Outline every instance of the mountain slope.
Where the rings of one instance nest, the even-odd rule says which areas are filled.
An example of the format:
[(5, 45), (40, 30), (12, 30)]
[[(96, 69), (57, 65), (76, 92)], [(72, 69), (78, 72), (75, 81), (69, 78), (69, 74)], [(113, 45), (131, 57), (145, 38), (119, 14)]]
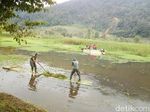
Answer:
[(68, 2), (62, 4), (56, 5), (50, 8), (47, 8), (47, 10), (45, 13), (41, 12), (29, 15), (24, 13), (21, 13), (22, 17), (25, 18), (29, 18), (35, 20), (43, 20), (47, 22), (47, 26), (64, 25), (78, 24), (82, 25), (99, 30), (100, 31), (105, 31), (105, 30), (110, 28), (112, 30), (108, 32), (117, 35), (127, 37), (138, 35), (145, 37), (149, 37), (150, 35), (150, 30), (149, 32), (150, 26), (150, 0), (91, 0), (70, 0), (72, 1)]

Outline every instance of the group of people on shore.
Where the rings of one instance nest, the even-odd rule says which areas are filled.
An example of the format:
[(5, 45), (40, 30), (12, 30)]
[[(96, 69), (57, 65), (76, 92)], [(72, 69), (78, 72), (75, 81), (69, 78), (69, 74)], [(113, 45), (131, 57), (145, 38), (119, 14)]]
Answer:
[(84, 49), (92, 49), (96, 50), (97, 48), (98, 47), (94, 44), (90, 44), (92, 45), (86, 45), (86, 48)]
[[(75, 58), (73, 58), (72, 63), (72, 70), (70, 76), (70, 82), (72, 80), (72, 76), (76, 73), (78, 76), (79, 78), (79, 82), (81, 80), (79, 68), (79, 63), (77, 59)], [(39, 61), (38, 63), (37, 58), (38, 54), (36, 52), (35, 55), (33, 55), (30, 59), (30, 63), (32, 74), (32, 76), (37, 75), (38, 71), (37, 73), (37, 64), (39, 64)]]
[[(85, 48), (80, 49), (83, 50), (81, 51), (88, 54), (95, 55), (105, 55), (105, 49), (101, 48), (102, 49), (96, 48), (98, 47), (94, 44), (89, 44), (91, 45), (86, 45)], [(92, 53), (93, 53), (94, 54), (92, 54)], [(96, 53), (97, 54), (95, 54), (95, 53)]]

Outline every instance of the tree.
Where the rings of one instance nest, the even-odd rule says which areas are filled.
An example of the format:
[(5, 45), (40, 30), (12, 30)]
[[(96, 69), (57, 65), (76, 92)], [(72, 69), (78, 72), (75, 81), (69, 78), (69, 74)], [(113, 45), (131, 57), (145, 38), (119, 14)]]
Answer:
[(95, 38), (99, 38), (99, 32), (96, 31), (95, 34)]
[[(54, 3), (52, 0), (0, 0), (0, 27), (5, 30), (11, 32), (9, 33), (16, 32), (19, 30), (22, 32), (20, 33), (19, 34), (19, 35), (26, 31), (27, 31), (27, 29), (19, 27), (17, 24), (18, 23), (10, 23), (8, 22), (10, 18), (16, 17), (19, 18), (19, 16), (15, 13), (18, 11), (24, 11), (29, 13), (33, 13), (38, 11), (42, 11), (40, 10), (44, 9), (44, 5), (46, 4), (50, 5)], [(33, 25), (30, 21), (30, 26), (29, 25), (29, 21), (27, 25), (27, 23), (25, 23), (26, 26), (31, 27), (32, 26), (36, 24), (36, 25), (40, 25), (38, 23), (34, 23), (33, 21)], [(17, 40), (20, 38), (16, 39)], [(20, 35), (19, 37), (21, 37)]]
[(91, 29), (88, 29), (87, 34), (87, 38), (91, 38)]
[(44, 4), (48, 4), (50, 5), (54, 3), (54, 2), (51, 1), (53, 0), (0, 0), (0, 25), (4, 24), (7, 20), (18, 15), (15, 14), (15, 12), (20, 10), (23, 11), (27, 11), (29, 13), (36, 12), (42, 10), (44, 8)]

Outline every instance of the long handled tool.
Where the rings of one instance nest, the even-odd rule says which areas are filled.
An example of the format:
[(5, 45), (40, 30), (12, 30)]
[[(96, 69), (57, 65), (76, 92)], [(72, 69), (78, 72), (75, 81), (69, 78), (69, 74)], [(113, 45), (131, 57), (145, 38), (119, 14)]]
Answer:
[(43, 70), (47, 73), (50, 73), (47, 71), (46, 70), (39, 62), (37, 62)]

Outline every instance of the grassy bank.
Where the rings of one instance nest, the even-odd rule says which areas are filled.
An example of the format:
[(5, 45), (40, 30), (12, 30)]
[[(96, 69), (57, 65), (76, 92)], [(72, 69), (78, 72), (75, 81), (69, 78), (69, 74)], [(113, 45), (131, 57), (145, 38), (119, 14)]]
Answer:
[(45, 110), (37, 108), (37, 107), (22, 101), (22, 100), (19, 99), (11, 95), (9, 95), (4, 93), (0, 93), (0, 112), (46, 112)]
[(8, 62), (18, 63), (26, 60), (27, 58), (27, 57), (20, 55), (9, 55), (5, 56), (7, 55), (1, 55), (0, 53), (0, 62), (4, 62), (4, 60), (6, 64), (6, 60)]
[(106, 54), (103, 58), (103, 59), (110, 60), (120, 60), (135, 61), (139, 61), (150, 62), (150, 44), (139, 43), (125, 42), (121, 42), (97, 39), (96, 40), (88, 39), (70, 38), (62, 38), (58, 37), (40, 38), (33, 38), (31, 37), (26, 39), (28, 43), (27, 45), (23, 44), (22, 45), (18, 45), (11, 37), (9, 39), (9, 35), (1, 35), (0, 38), (0, 47), (14, 47), (25, 50), (40, 52), (45, 52), (53, 50), (56, 51), (62, 51), (75, 52), (82, 53), (80, 49), (85, 47), (85, 45), (94, 44), (96, 44), (98, 48), (103, 48), (106, 50)]

